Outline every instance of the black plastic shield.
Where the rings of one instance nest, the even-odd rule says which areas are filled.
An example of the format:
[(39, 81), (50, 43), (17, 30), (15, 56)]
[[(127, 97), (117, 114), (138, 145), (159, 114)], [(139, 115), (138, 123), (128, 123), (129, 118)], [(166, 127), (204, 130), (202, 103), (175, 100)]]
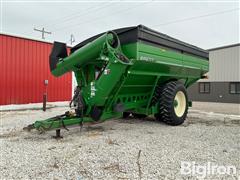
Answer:
[(67, 51), (67, 47), (65, 43), (58, 42), (54, 42), (53, 47), (51, 53), (49, 57), (49, 61), (50, 69), (52, 72), (56, 67), (57, 63), (58, 63), (60, 58), (64, 58), (68, 56)]

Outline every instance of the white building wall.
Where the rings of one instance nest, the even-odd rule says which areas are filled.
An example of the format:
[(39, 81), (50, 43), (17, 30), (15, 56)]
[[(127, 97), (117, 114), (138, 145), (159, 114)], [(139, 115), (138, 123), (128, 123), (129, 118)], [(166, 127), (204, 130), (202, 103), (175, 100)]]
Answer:
[(76, 85), (77, 87), (77, 82), (73, 71), (72, 74), (72, 97), (74, 96), (74, 92)]
[(210, 78), (204, 81), (224, 82), (231, 82), (240, 81), (240, 43), (236, 46), (213, 50), (210, 50), (209, 57), (209, 71), (208, 76)]

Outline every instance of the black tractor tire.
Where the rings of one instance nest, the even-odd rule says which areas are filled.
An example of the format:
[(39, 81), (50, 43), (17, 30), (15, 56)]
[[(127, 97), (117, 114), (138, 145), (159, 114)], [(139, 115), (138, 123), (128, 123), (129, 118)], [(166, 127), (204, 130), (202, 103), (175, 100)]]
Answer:
[(188, 99), (186, 89), (182, 83), (177, 81), (172, 81), (165, 84), (160, 87), (161, 90), (159, 100), (159, 113), (155, 114), (155, 118), (158, 120), (170, 125), (175, 126), (182, 124), (185, 120), (187, 116), (188, 110)]

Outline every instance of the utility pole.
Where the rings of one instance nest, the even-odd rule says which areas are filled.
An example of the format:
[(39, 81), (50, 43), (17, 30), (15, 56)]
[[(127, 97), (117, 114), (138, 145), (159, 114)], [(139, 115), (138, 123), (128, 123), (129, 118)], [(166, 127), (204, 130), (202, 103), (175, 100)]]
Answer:
[(71, 46), (75, 41), (75, 38), (73, 34), (71, 34), (70, 38), (70, 42)]
[(51, 34), (51, 32), (45, 31), (45, 28), (44, 27), (41, 29), (34, 28), (35, 31), (38, 31), (42, 33), (42, 39), (45, 39), (45, 32), (47, 34)]

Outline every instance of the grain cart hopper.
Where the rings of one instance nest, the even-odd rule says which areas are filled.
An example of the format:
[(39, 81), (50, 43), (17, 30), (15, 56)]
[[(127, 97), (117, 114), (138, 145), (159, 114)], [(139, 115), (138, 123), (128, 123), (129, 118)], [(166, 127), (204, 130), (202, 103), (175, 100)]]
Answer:
[(51, 73), (57, 77), (73, 70), (78, 84), (73, 99), (70, 104), (75, 108), (74, 112), (69, 111), (62, 115), (45, 120), (37, 121), (33, 124), (29, 125), (28, 129), (34, 128), (40, 130), (45, 130), (56, 129), (59, 137), (60, 129), (73, 125), (80, 125), (84, 122), (101, 122), (111, 118), (124, 117), (131, 115), (138, 118), (154, 115), (157, 120), (162, 121), (170, 125), (179, 125), (183, 123), (186, 117), (188, 109), (188, 99), (186, 89), (195, 82), (204, 77), (209, 68), (208, 57), (208, 52), (199, 48), (183, 42), (148, 28), (142, 25), (118, 29), (100, 34), (90, 38), (82, 42), (71, 49), (70, 55), (67, 54), (66, 44), (55, 42), (50, 55), (50, 65)]

